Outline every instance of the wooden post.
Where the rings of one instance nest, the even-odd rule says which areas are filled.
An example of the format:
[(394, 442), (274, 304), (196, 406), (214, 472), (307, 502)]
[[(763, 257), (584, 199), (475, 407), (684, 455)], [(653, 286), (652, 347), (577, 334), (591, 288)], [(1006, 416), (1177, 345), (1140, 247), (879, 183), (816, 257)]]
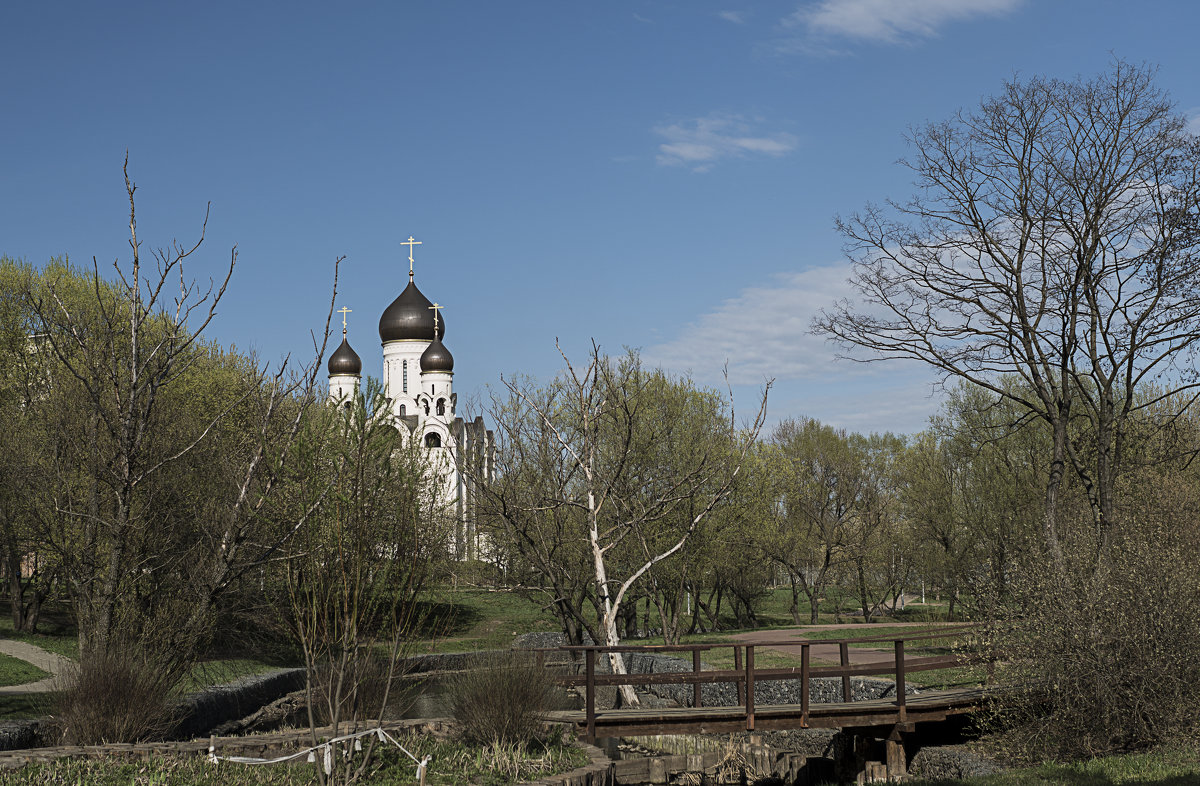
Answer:
[(903, 781), (907, 775), (907, 768), (906, 753), (903, 742), (903, 737), (898, 724), (889, 735), (885, 742), (886, 760), (886, 773), (889, 781)]
[[(740, 675), (736, 681), (737, 704), (740, 706), (745, 706), (745, 683)], [(734, 665), (734, 670), (740, 673), (742, 670), (742, 648), (738, 645), (734, 645), (733, 649)]]
[[(693, 707), (698, 708), (702, 706), (702, 686), (700, 682), (696, 682), (694, 685)], [(699, 674), (701, 670), (701, 658), (699, 649), (693, 649), (693, 674)]]
[(810, 645), (806, 643), (802, 644), (801, 661), (801, 708), (802, 712), (801, 723), (802, 728), (808, 727), (808, 719), (810, 696)]
[(747, 731), (754, 731), (754, 695), (755, 691), (754, 674), (754, 645), (746, 645), (746, 665), (745, 669), (746, 679), (746, 699)]
[(906, 721), (906, 694), (905, 675), (904, 652), (904, 639), (897, 639), (895, 643), (896, 689), (897, 694), (896, 701), (899, 708), (899, 718), (901, 722)]
[(587, 741), (590, 745), (596, 742), (596, 715), (595, 702), (596, 696), (595, 673), (595, 659), (596, 653), (594, 649), (590, 648), (586, 652), (586, 678), (585, 683), (586, 705)]
[[(847, 674), (842, 676), (842, 694), (843, 702), (848, 703), (852, 701), (851, 677)], [(842, 641), (839, 646), (840, 654), (840, 665), (844, 668), (849, 666), (848, 644)]]

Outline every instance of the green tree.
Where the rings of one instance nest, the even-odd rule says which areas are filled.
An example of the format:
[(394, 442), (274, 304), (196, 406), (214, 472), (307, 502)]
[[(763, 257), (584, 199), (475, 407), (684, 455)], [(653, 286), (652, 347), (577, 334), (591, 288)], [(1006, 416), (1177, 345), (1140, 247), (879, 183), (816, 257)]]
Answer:
[[(437, 478), (422, 447), (415, 440), (402, 438), (389, 418), (380, 416), (389, 408), (378, 382), (372, 381), (344, 407), (332, 407), (312, 412), (298, 450), (303, 466), (294, 489), (296, 510), (317, 510), (305, 518), (286, 552), (288, 600), (285, 617), (304, 657), (312, 745), (319, 745), (318, 728), (329, 725), (351, 734), (362, 729), (364, 721), (382, 718), (389, 701), (400, 655), (405, 652), (419, 621), (418, 600), (445, 559), (452, 534), (445, 518), (435, 515)], [(351, 755), (352, 745), (330, 758), (327, 770), (323, 756), (316, 767), (319, 783), (353, 783), (368, 772), (377, 738), (365, 738), (361, 755)]]
[(791, 612), (795, 621), (800, 622), (799, 601), (801, 594), (809, 601), (811, 623), (817, 622), (822, 600), (846, 555), (848, 529), (867, 478), (866, 469), (851, 446), (850, 435), (811, 418), (783, 420), (772, 432), (767, 458), (776, 482), (774, 496), (776, 501), (763, 538), (763, 549), (772, 561), (788, 575), (792, 596)]
[(864, 621), (869, 622), (882, 606), (889, 595), (895, 599), (903, 588), (912, 566), (911, 559), (906, 560), (910, 535), (897, 498), (896, 466), (905, 449), (904, 439), (890, 434), (864, 436), (857, 434), (849, 435), (847, 442), (853, 462), (858, 466), (857, 492), (850, 504), (850, 514), (843, 529), (842, 541), (846, 556), (841, 565), (846, 574), (849, 594), (857, 599)]
[(49, 435), (40, 416), (41, 405), (46, 395), (46, 374), (37, 361), (37, 348), (41, 340), (33, 332), (27, 300), (24, 296), (36, 274), (30, 265), (0, 257), (0, 417), (6, 425), (0, 436), (0, 452), (6, 459), (0, 466), (0, 562), (6, 579), (14, 630), (34, 633), (37, 628), (41, 605), (54, 590), (59, 573), (59, 564), (40, 544), (36, 522), (40, 507), (45, 505), (44, 482), (45, 474), (44, 447)]
[[(164, 695), (205, 645), (214, 628), (214, 609), (224, 594), (245, 575), (260, 568), (313, 512), (302, 510), (290, 521), (272, 518), (271, 498), (293, 463), (292, 446), (306, 413), (314, 407), (319, 360), (293, 374), (286, 363), (274, 371), (205, 343), (202, 335), (223, 295), (236, 263), (236, 249), (216, 280), (203, 289), (188, 279), (185, 268), (202, 243), (156, 250), (153, 263), (144, 265), (134, 209), (134, 184), (125, 175), (130, 208), (131, 260), (114, 263), (114, 282), (103, 279), (96, 263), (89, 272), (54, 264), (32, 278), (21, 296), (29, 314), (27, 334), (38, 338), (29, 349), (45, 382), (31, 407), (44, 426), (39, 538), (61, 561), (79, 627), (82, 679), (103, 678), (122, 659), (160, 687)], [(112, 730), (73, 725), (78, 734), (112, 738)]]
[[(539, 544), (545, 564), (560, 542), (540, 533), (562, 534), (570, 542), (586, 544), (585, 557), (597, 604), (598, 620), (583, 618), (594, 639), (610, 646), (619, 645), (618, 620), (632, 589), (661, 563), (679, 554), (712, 511), (726, 498), (765, 417), (766, 394), (752, 426), (739, 430), (731, 411), (720, 411), (720, 420), (708, 427), (709, 441), (693, 442), (691, 436), (683, 438), (685, 417), (663, 417), (664, 384), (661, 372), (647, 371), (634, 351), (614, 361), (594, 346), (585, 367), (576, 367), (564, 356), (566, 368), (555, 381), (542, 388), (522, 380), (505, 380), (507, 397), (493, 407), (501, 466), (519, 456), (534, 458), (532, 466), (508, 465), (514, 475), (531, 474), (536, 496), (525, 495), (503, 481), (490, 488), (496, 524), (506, 529), (505, 539)], [(615, 652), (611, 657), (614, 673), (625, 673), (624, 660)], [(636, 704), (636, 697), (627, 685), (622, 692), (626, 703)], [(672, 446), (695, 445), (677, 453)], [(681, 380), (667, 386), (691, 386)], [(695, 404), (704, 398), (683, 396)]]

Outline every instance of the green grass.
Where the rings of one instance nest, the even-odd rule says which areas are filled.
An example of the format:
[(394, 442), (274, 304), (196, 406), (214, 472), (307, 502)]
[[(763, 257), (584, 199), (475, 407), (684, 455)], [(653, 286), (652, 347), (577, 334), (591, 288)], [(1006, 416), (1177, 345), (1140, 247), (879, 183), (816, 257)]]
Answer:
[(51, 693), (41, 693), (37, 694), (22, 694), (6, 695), (0, 694), (0, 720), (22, 720), (43, 717), (50, 714), (56, 695)]
[[(0, 786), (13, 786), (35, 783), (45, 786), (132, 786), (308, 786), (315, 782), (312, 765), (250, 765), (222, 762), (215, 766), (200, 756), (184, 758), (156, 756), (142, 761), (95, 760), (62, 760), (47, 764), (35, 764), (11, 771), (0, 771)], [(522, 755), (510, 750), (496, 751), (469, 747), (428, 737), (401, 737), (401, 743), (418, 758), (432, 756), (426, 781), (429, 786), (449, 786), (468, 783), (484, 786), (526, 782), (554, 773), (570, 771), (587, 763), (586, 753), (577, 748), (555, 745)], [(360, 783), (369, 786), (397, 786), (416, 782), (414, 761), (391, 746), (379, 749), (378, 768)]]
[[(528, 632), (560, 630), (557, 620), (546, 606), (549, 597), (535, 593), (528, 596), (514, 591), (446, 587), (423, 606), (419, 614), (422, 618), (421, 637), (415, 644), (418, 652), (458, 652), (485, 649), (501, 649), (509, 647), (516, 635)], [(720, 641), (733, 634), (780, 628), (795, 627), (789, 609), (791, 601), (790, 588), (780, 587), (770, 591), (758, 605), (757, 626), (749, 629), (737, 627), (736, 621), (728, 612), (720, 615), (720, 631), (683, 637), (685, 642)], [(832, 638), (886, 634), (889, 629), (885, 624), (867, 626), (848, 613), (842, 617), (849, 630), (824, 636)], [(910, 615), (936, 617), (939, 606), (910, 604)], [(832, 600), (822, 602), (821, 624), (834, 623)], [(809, 621), (809, 605), (802, 597), (799, 611), (804, 624)], [(644, 640), (628, 639), (630, 643), (655, 643), (661, 640), (652, 637)], [(655, 612), (650, 615), (652, 626), (658, 624)]]
[(1112, 756), (1066, 764), (1044, 764), (1034, 767), (1018, 769), (997, 775), (961, 780), (916, 780), (906, 782), (912, 786), (948, 786), (952, 784), (964, 784), (968, 786), (1047, 786), (1051, 784), (1073, 786), (1116, 786), (1122, 784), (1140, 784), (1144, 786), (1184, 786), (1200, 783), (1200, 753), (1191, 747), (1146, 753)]
[[(790, 612), (791, 590), (787, 585), (773, 588), (756, 606), (757, 629), (792, 627), (796, 625)], [(898, 609), (893, 617), (875, 616), (870, 624), (883, 624), (900, 621), (909, 622), (944, 621), (946, 617), (946, 605), (941, 603), (933, 602), (925, 604), (911, 603), (903, 610)], [(832, 587), (824, 598), (820, 600), (817, 624), (828, 624), (839, 622), (834, 612), (839, 590)], [(848, 595), (841, 598), (841, 624), (864, 625), (857, 601)], [(802, 625), (811, 624), (811, 605), (802, 593), (799, 599), (798, 610)], [(723, 629), (733, 627), (737, 624), (732, 615), (724, 613), (719, 618)]]
[(199, 691), (211, 686), (228, 684), (242, 677), (263, 673), (277, 669), (278, 665), (251, 659), (240, 658), (207, 661), (196, 664), (178, 688), (179, 692), (184, 693)]
[(529, 632), (560, 630), (556, 618), (540, 603), (511, 590), (458, 589), (442, 593), (435, 599), (426, 603), (422, 611), (424, 637), (415, 643), (417, 652), (457, 652), (493, 649), (505, 649), (511, 646), (516, 635)]
[(0, 616), (0, 637), (32, 644), (48, 651), (74, 660), (78, 660), (78, 642), (77, 633), (67, 614), (61, 610), (55, 611), (47, 609), (43, 614), (38, 633), (32, 634), (14, 632), (11, 616), (5, 614)]
[(44, 679), (50, 676), (47, 672), (27, 662), (11, 656), (0, 654), (0, 686), (11, 686), (22, 685)]

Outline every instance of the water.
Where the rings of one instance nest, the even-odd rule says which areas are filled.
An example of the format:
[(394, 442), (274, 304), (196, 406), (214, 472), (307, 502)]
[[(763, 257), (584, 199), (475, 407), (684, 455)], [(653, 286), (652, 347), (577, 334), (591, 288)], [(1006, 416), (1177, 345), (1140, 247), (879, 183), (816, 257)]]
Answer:
[[(384, 718), (390, 720), (451, 717), (452, 713), (451, 702), (445, 679), (429, 678), (410, 681), (396, 692), (387, 709)], [(583, 708), (583, 700), (578, 694), (561, 689), (556, 689), (550, 710), (577, 710)]]

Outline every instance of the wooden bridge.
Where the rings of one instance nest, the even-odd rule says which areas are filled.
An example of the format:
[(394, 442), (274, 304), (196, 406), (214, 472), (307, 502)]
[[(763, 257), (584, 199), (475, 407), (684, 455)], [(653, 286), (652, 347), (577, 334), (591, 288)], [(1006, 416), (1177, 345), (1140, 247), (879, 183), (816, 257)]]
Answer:
[[(907, 677), (913, 673), (970, 665), (972, 659), (952, 653), (909, 655), (914, 646), (961, 636), (970, 626), (940, 627), (898, 637), (870, 637), (799, 643), (800, 667), (757, 668), (755, 662), (756, 643), (680, 645), (675, 646), (563, 647), (557, 651), (571, 653), (576, 662), (582, 656), (582, 673), (557, 677), (559, 684), (583, 688), (585, 703), (583, 710), (554, 712), (554, 719), (574, 725), (590, 743), (599, 738), (641, 735), (713, 733), (817, 727), (842, 729), (854, 735), (886, 740), (886, 771), (904, 771), (903, 737), (922, 722), (937, 721), (976, 710), (986, 700), (989, 689), (977, 685), (907, 694)], [(597, 687), (630, 685), (637, 688), (691, 684), (693, 688), (688, 707), (600, 709), (597, 705)], [(625, 674), (597, 673), (597, 657), (610, 653), (691, 653), (692, 671)], [(766, 681), (799, 680), (800, 701), (792, 704), (755, 704), (755, 686)], [(851, 677), (895, 677), (894, 697), (854, 701)], [(889, 644), (895, 656), (880, 663), (851, 665), (848, 649), (854, 644)], [(841, 702), (810, 702), (810, 678), (841, 678)], [(736, 705), (705, 706), (702, 699), (703, 684), (735, 683)], [(733, 647), (733, 669), (702, 669), (701, 653)], [(811, 666), (810, 653), (815, 644), (838, 645), (840, 664), (835, 666)], [(540, 651), (540, 660), (553, 651)]]

